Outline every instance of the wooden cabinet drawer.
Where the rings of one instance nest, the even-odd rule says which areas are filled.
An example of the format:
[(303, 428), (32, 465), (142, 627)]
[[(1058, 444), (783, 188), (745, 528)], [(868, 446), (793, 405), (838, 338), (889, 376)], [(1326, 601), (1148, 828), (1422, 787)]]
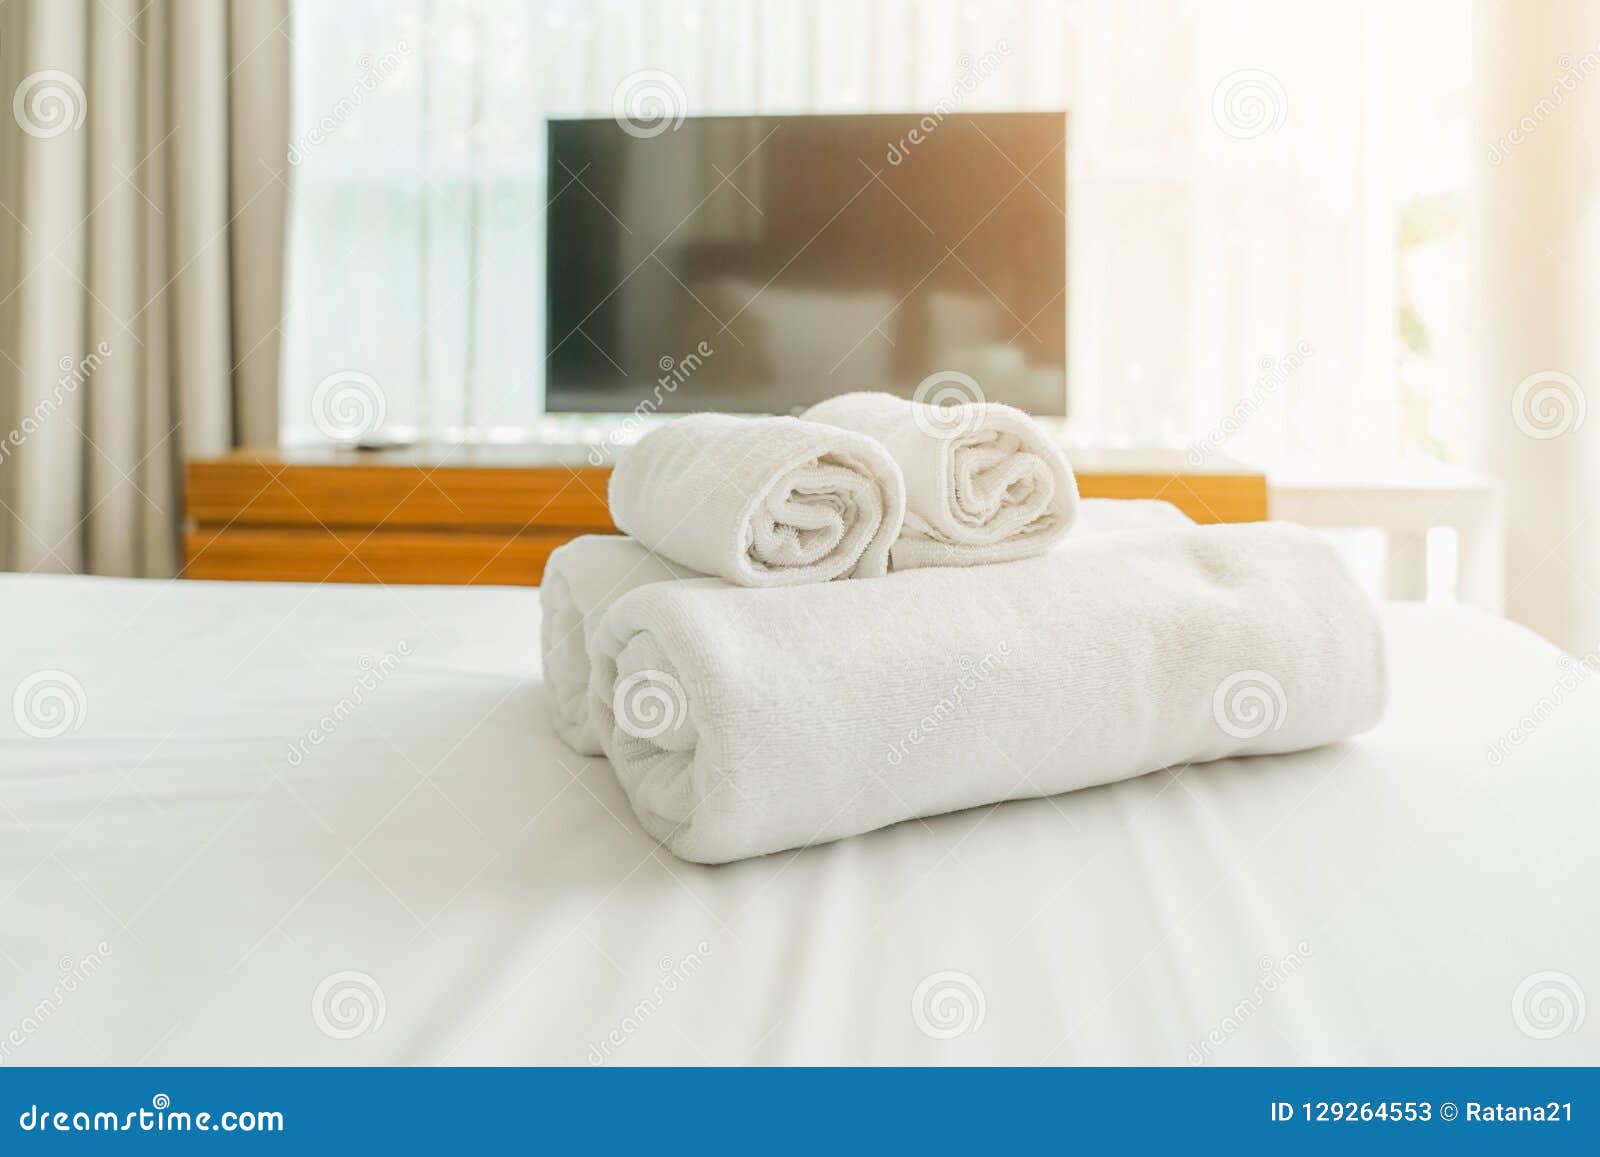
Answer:
[(406, 528), (413, 527), (452, 527), (516, 531), (529, 526), (612, 530), (606, 500), (609, 472), (607, 468), (559, 466), (536, 467), (370, 464), (360, 459), (347, 464), (299, 464), (235, 457), (189, 462), (187, 472), (187, 517), (198, 524)]
[(266, 529), (235, 527), (221, 530), (200, 528), (187, 533), (185, 577), (200, 579), (407, 584), (537, 585), (550, 553), (575, 535), (573, 531), (532, 531), (521, 533), (334, 530), (318, 528)]

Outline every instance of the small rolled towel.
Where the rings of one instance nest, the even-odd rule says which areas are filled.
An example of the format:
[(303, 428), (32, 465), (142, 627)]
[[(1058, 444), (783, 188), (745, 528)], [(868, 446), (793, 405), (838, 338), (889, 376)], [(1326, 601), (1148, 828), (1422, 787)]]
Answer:
[(861, 392), (841, 395), (813, 406), (803, 418), (866, 434), (878, 440), (899, 465), (905, 478), (907, 509), (904, 529), (892, 550), (893, 569), (975, 565), (1009, 561), (1042, 553), (1068, 533), (1077, 514), (1077, 483), (1063, 451), (1028, 415), (1005, 404), (982, 402), (949, 407), (910, 401), (887, 393)]
[(899, 535), (905, 512), (904, 483), (898, 466), (882, 447), (865, 435), (791, 417), (743, 417), (708, 413), (685, 416), (649, 433), (627, 451), (610, 475), (609, 510), (616, 525), (648, 548), (681, 565), (747, 587), (775, 587), (886, 574), (889, 548)]
[(611, 606), (592, 639), (591, 666), (606, 752), (643, 827), (681, 858), (713, 864), (838, 839), (911, 818), (1126, 779), (1175, 764), (1314, 747), (1369, 729), (1381, 715), (1386, 693), (1383, 642), (1374, 609), (1325, 541), (1301, 527), (1262, 523), (1089, 535), (1036, 558), (994, 567), (923, 569), (874, 581), (756, 592), (716, 583), (664, 583), (637, 589)]
[(647, 584), (703, 577), (651, 553), (633, 539), (617, 535), (583, 535), (554, 550), (546, 563), (540, 591), (542, 669), (554, 726), (559, 737), (581, 755), (598, 755), (604, 751), (590, 692), (589, 639), (605, 611), (622, 595)]

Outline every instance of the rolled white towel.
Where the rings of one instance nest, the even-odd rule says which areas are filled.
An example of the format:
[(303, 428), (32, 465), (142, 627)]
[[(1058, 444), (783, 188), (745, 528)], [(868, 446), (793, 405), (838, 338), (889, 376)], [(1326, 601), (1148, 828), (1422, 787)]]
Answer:
[(594, 689), (608, 756), (643, 826), (682, 858), (711, 864), (832, 840), (915, 817), (1124, 779), (1176, 764), (1313, 747), (1358, 733), (1378, 721), (1386, 697), (1383, 645), (1374, 609), (1325, 541), (1310, 531), (1284, 524), (1261, 523), (1092, 535), (1033, 559), (995, 567), (923, 569), (883, 580), (756, 592), (711, 582), (660, 584), (633, 591), (613, 605), (591, 640)]
[[(589, 642), (597, 623), (613, 602), (635, 588), (652, 583), (706, 578), (699, 572), (670, 563), (628, 537), (616, 535), (586, 535), (575, 538), (552, 553), (545, 567), (541, 590), (543, 675), (557, 735), (581, 755), (597, 755), (603, 752), (590, 685)], [(1168, 503), (1142, 500), (1085, 499), (1071, 537), (1120, 530), (1190, 525), (1188, 518)]]
[(982, 402), (947, 407), (911, 401), (887, 393), (861, 392), (841, 395), (813, 406), (803, 417), (868, 435), (879, 441), (900, 466), (905, 479), (907, 510), (904, 528), (891, 553), (894, 570), (1004, 562), (1042, 553), (1068, 533), (1077, 514), (1077, 483), (1063, 451), (1028, 415), (1005, 404)]
[(684, 417), (649, 433), (627, 451), (610, 475), (609, 510), (617, 526), (647, 547), (684, 566), (743, 586), (768, 587), (822, 582), (845, 577), (876, 577), (887, 573), (889, 548), (900, 532), (905, 510), (904, 483), (898, 466), (879, 444), (864, 435), (790, 417), (739, 417), (705, 412)]
[(581, 755), (601, 755), (603, 746), (590, 691), (589, 639), (604, 613), (621, 596), (646, 584), (704, 577), (648, 551), (633, 539), (618, 535), (583, 535), (554, 550), (546, 563), (540, 590), (542, 670), (554, 726), (559, 737)]

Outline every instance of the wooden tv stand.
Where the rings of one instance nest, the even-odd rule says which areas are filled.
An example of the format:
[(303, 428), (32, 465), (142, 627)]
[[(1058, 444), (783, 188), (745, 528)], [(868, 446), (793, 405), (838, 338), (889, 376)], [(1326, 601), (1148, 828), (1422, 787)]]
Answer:
[[(520, 445), (427, 446), (371, 452), (332, 447), (247, 450), (187, 463), (185, 577), (270, 581), (535, 585), (552, 550), (580, 533), (615, 533), (606, 505), (608, 466), (591, 466), (585, 445)], [(1255, 521), (1267, 517), (1267, 482), (1262, 474), (1227, 462), (1191, 468), (1180, 452), (1069, 450), (1084, 497), (1162, 498), (1201, 522)]]

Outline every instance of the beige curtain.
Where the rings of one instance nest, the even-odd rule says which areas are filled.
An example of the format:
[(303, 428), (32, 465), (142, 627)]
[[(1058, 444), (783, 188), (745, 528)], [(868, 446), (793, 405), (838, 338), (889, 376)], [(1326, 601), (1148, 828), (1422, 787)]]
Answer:
[(1580, 657), (1600, 653), (1600, 334), (1596, 327), (1600, 298), (1600, 155), (1594, 143), (1600, 131), (1600, 7), (1582, 0), (1529, 4), (1512, 0), (1475, 0), (1473, 7), (1476, 297), (1476, 448), (1480, 465), (1502, 483), (1508, 509), (1506, 613)]
[(3, 0), (0, 14), (0, 356), (0, 564), (12, 570), (168, 576), (178, 569), (184, 459), (275, 441), (289, 122), (289, 0)]

